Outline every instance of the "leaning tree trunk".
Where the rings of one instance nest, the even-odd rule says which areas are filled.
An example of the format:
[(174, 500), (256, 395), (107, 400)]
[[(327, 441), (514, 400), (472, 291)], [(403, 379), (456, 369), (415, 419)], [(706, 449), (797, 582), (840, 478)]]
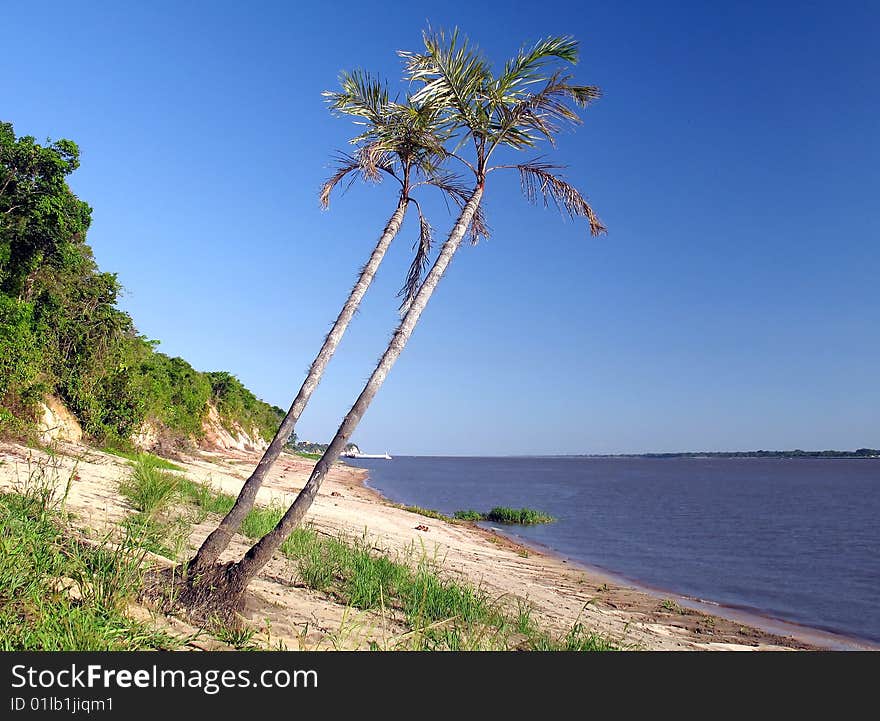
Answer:
[(299, 524), (312, 503), (332, 463), (336, 461), (407, 342), (425, 307), (461, 242), (480, 202), (483, 192), (483, 184), (479, 183), (465, 206), (435, 262), (391, 340), (386, 350), (358, 398), (343, 421), (332, 441), (316, 465), (308, 481), (274, 529), (258, 541), (239, 563), (232, 565), (226, 572), (227, 587), (225, 591), (233, 598), (244, 591), (250, 581), (269, 561), (275, 552)]
[(256, 468), (243, 486), (234, 505), (218, 526), (206, 539), (188, 566), (188, 572), (192, 575), (202, 572), (215, 563), (253, 506), (257, 493), (269, 471), (288, 441), (301, 414), (318, 384), (326, 366), (337, 348), (352, 318), (371, 283), (387, 250), (400, 228), (408, 205), (406, 194), (402, 193), (399, 204), (389, 220), (380, 238), (322, 346), (290, 408)]

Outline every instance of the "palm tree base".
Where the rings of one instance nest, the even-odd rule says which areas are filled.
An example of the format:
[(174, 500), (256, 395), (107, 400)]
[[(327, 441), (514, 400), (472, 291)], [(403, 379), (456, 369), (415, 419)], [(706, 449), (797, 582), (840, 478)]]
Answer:
[(181, 572), (182, 567), (154, 570), (146, 576), (140, 599), (166, 614), (178, 616), (197, 626), (211, 628), (237, 629), (241, 627), (243, 618), (241, 614), (244, 607), (247, 582), (234, 562), (212, 565), (195, 573)]

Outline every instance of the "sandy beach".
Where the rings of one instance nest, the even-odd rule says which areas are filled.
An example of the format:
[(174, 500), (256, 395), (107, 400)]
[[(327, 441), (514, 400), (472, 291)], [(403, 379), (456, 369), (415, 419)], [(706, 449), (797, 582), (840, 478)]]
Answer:
[[(425, 517), (394, 506), (364, 484), (366, 471), (337, 463), (329, 475), (306, 519), (315, 531), (332, 536), (365, 537), (378, 550), (396, 557), (426, 556), (436, 560), (445, 573), (479, 587), (501, 601), (528, 602), (541, 626), (562, 633), (578, 622), (625, 648), (652, 650), (776, 650), (859, 647), (831, 634), (769, 621), (757, 628), (749, 617), (731, 610), (723, 616), (709, 614), (680, 598), (640, 588), (596, 571), (512, 542), (503, 535), (465, 523), (452, 523)], [(372, 642), (386, 648), (388, 640), (406, 632), (392, 615), (354, 609), (299, 583), (293, 562), (280, 556), (270, 563), (252, 585), (245, 616), (267, 645), (292, 649), (367, 649)], [(118, 490), (118, 483), (131, 469), (125, 459), (81, 445), (62, 444), (53, 455), (7, 442), (0, 445), (0, 488), (19, 488), (38, 463), (47, 464), (62, 486), (71, 478), (66, 508), (72, 515), (74, 525), (101, 533), (113, 530), (131, 510)], [(189, 479), (235, 495), (259, 458), (254, 452), (199, 452), (176, 460)], [(306, 481), (315, 461), (284, 453), (259, 493), (258, 504), (288, 504)], [(184, 634), (191, 631), (182, 621), (161, 616), (149, 608), (133, 606), (130, 612)], [(192, 526), (188, 545), (195, 550), (215, 525), (211, 518)], [(238, 559), (251, 546), (248, 539), (237, 535), (223, 559)], [(223, 646), (205, 640), (191, 645), (195, 648)], [(156, 557), (156, 564), (172, 562)]]

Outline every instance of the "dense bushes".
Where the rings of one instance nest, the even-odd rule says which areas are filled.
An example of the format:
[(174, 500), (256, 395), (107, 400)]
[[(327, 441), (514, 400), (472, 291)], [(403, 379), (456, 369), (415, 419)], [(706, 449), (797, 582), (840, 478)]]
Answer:
[(224, 424), (238, 423), (249, 432), (256, 426), (265, 437), (272, 437), (282, 412), (259, 400), (229, 373), (201, 373), (184, 361), (154, 351), (155, 342), (138, 335), (130, 316), (115, 306), (121, 288), (115, 274), (100, 271), (85, 240), (92, 210), (72, 193), (65, 179), (80, 164), (77, 144), (64, 140), (41, 146), (31, 137), (16, 138), (11, 124), (0, 122), (0, 432), (20, 432), (33, 418), (37, 403), (47, 394), (57, 394), (80, 421), (85, 434), (94, 442), (127, 446), (131, 435), (148, 419), (180, 443), (199, 436), (209, 401), (214, 400)]
[(222, 421), (227, 424), (232, 420), (236, 420), (247, 429), (257, 428), (262, 436), (268, 440), (273, 437), (284, 414), (283, 410), (277, 407), (271, 406), (260, 400), (234, 376), (223, 371), (205, 373), (211, 387), (212, 399), (218, 409)]

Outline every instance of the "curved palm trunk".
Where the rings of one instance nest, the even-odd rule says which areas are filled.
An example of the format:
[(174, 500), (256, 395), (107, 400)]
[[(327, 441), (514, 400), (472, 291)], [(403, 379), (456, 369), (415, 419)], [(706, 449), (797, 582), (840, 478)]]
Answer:
[(275, 552), (298, 525), (311, 505), (332, 463), (336, 461), (407, 342), (427, 303), (458, 248), (480, 202), (483, 192), (483, 184), (478, 184), (443, 246), (432, 268), (416, 295), (408, 311), (399, 325), (386, 350), (355, 403), (343, 421), (329, 446), (315, 467), (308, 481), (274, 529), (258, 541), (248, 552), (242, 560), (227, 571), (226, 578), (232, 592), (242, 592), (250, 581), (269, 561)]
[(206, 539), (189, 565), (188, 572), (194, 574), (204, 570), (216, 562), (253, 506), (257, 493), (269, 471), (289, 439), (301, 414), (318, 384), (327, 365), (338, 346), (363, 297), (368, 289), (387, 250), (402, 225), (408, 203), (404, 192), (397, 207), (388, 222), (379, 240), (312, 364), (298, 393), (274, 437), (254, 471), (244, 484), (232, 508), (217, 527)]

